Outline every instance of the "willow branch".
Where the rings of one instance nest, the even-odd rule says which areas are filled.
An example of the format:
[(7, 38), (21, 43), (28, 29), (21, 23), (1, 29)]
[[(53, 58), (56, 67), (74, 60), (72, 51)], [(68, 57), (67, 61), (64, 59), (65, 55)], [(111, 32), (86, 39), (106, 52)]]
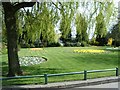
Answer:
[[(16, 4), (14, 7), (15, 11), (19, 10), (21, 8), (27, 7), (31, 7), (37, 2), (23, 2)], [(33, 1), (35, 0), (31, 0)]]

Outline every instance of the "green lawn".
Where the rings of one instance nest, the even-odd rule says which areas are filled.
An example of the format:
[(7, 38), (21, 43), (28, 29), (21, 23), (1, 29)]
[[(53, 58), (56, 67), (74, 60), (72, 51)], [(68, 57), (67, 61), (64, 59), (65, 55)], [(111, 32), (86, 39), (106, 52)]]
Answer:
[[(74, 53), (73, 51), (76, 49), (82, 49), (86, 50), (91, 49), (97, 49), (102, 50), (106, 48), (107, 47), (49, 47), (39, 51), (38, 50), (34, 51), (32, 51), (28, 48), (29, 49), (20, 49), (19, 54), (20, 57), (25, 56), (37, 56), (46, 57), (48, 60), (45, 62), (37, 65), (25, 66), (20, 67), (23, 69), (24, 73), (24, 75), (41, 75), (46, 73), (50, 74), (72, 72), (77, 72), (85, 70), (93, 70), (104, 69), (108, 69), (118, 67), (118, 51), (107, 51), (104, 53), (93, 54), (91, 53)], [(11, 80), (3, 81), (3, 85), (20, 84), (43, 84), (44, 82), (44, 78), (26, 78), (28, 79), (23, 79)], [(69, 76), (51, 77), (49, 78), (48, 82), (69, 81), (67, 80), (81, 80), (83, 79), (83, 75), (71, 75)], [(2, 59), (2, 72), (3, 76), (6, 75), (7, 71), (7, 54), (3, 54), (5, 55), (1, 55)], [(102, 73), (90, 74), (89, 73), (88, 78), (95, 78), (99, 77), (115, 75), (115, 72), (109, 72), (107, 73)]]

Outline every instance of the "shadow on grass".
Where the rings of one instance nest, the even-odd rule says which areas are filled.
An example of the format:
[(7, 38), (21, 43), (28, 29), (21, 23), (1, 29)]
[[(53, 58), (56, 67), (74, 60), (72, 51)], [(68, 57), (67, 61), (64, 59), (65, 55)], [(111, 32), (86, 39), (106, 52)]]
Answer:
[(64, 69), (58, 68), (42, 68), (38, 66), (30, 66), (26, 67), (24, 66), (22, 67), (23, 71), (27, 72), (28, 75), (42, 75), (46, 73), (51, 74), (60, 73), (64, 71)]
[(6, 66), (2, 66), (2, 76), (7, 76), (8, 71), (8, 67)]
[[(46, 73), (51, 74), (58, 73), (62, 73), (60, 72), (65, 70), (58, 68), (39, 68), (38, 66), (34, 67), (36, 66), (26, 66), (22, 67), (24, 66), (20, 67), (23, 69), (24, 76), (27, 75), (42, 75)], [(28, 78), (24, 79), (26, 78), (22, 79), (23, 78), (19, 79), (15, 79), (7, 80), (3, 80), (2, 84), (3, 86), (10, 85), (20, 85), (35, 84), (44, 84), (44, 77), (39, 77), (37, 78)], [(7, 72), (7, 67), (4, 67), (5, 72), (4, 70), (3, 72), (4, 74), (3, 75), (5, 76)]]
[[(50, 74), (61, 73), (65, 70), (58, 68), (41, 68), (33, 66), (22, 66), (21, 68), (23, 71), (23, 75), (42, 75), (46, 73)], [(5, 67), (2, 67), (2, 76), (6, 76), (8, 71), (8, 67), (7, 66), (3, 66)]]
[(2, 62), (2, 65), (8, 65), (8, 63), (6, 62)]
[(26, 78), (22, 79), (17, 79), (3, 80), (2, 82), (2, 86), (16, 85), (21, 85), (34, 84), (34, 85), (37, 84), (44, 84), (44, 78), (40, 77), (38, 78), (28, 78), (24, 79)]
[(6, 62), (2, 62), (1, 71), (2, 69), (2, 76), (6, 76), (8, 72), (8, 63)]

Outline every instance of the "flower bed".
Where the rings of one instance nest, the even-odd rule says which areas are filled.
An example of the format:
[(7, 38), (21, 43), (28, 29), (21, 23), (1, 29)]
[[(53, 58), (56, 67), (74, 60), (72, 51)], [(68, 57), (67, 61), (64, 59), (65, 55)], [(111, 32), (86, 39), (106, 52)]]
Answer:
[(43, 50), (43, 48), (30, 48), (30, 50), (36, 51), (37, 50)]
[(20, 65), (23, 66), (27, 66), (32, 65), (39, 64), (43, 62), (47, 61), (47, 59), (43, 57), (33, 56), (26, 56), (22, 57), (19, 57)]
[(106, 51), (102, 50), (91, 50), (93, 49), (85, 50), (81, 50), (77, 49), (73, 51), (76, 53), (104, 53)]

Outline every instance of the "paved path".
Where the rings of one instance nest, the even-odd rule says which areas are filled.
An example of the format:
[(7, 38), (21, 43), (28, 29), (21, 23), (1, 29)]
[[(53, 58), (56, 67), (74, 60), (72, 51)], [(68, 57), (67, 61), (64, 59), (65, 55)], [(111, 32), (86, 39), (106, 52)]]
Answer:
[[(99, 86), (99, 84), (113, 83), (114, 86), (115, 88), (116, 86), (116, 84), (114, 84), (116, 82), (118, 82), (118, 77), (105, 77), (103, 78), (91, 79), (80, 81), (76, 81), (62, 82), (50, 83), (43, 85), (22, 85), (8, 86), (3, 87), (3, 90), (5, 90), (9, 88), (9, 90), (17, 90), (14, 88), (20, 88), (18, 89), (24, 88), (24, 90), (29, 88), (29, 90), (32, 90), (32, 88), (36, 89), (34, 88), (40, 88), (38, 90), (41, 88), (57, 88), (56, 90), (58, 89), (61, 90), (81, 90), (80, 87), (90, 86), (97, 85)], [(110, 86), (112, 86), (111, 84)], [(41, 89), (43, 90), (45, 89)], [(52, 89), (50, 89), (48, 89), (50, 90)], [(104, 85), (103, 86), (104, 88)], [(78, 87), (80, 88), (77, 88)], [(56, 89), (53, 89), (54, 90)]]
[(114, 82), (112, 83), (103, 84), (97, 85), (88, 86), (80, 87), (76, 87), (72, 88), (60, 89), (58, 90), (120, 90), (120, 88), (117, 86), (120, 85), (120, 81), (118, 84), (118, 82)]
[(64, 89), (59, 89), (62, 90), (120, 90), (119, 86), (117, 85), (120, 85), (120, 81), (118, 84), (118, 82), (115, 82), (111, 83), (104, 84), (96, 85), (89, 86), (77, 87)]
[(111, 83), (103, 84), (90, 86), (80, 87), (76, 87), (79, 88), (118, 88), (118, 85), (120, 85), (120, 81), (118, 84), (118, 82), (115, 82)]

